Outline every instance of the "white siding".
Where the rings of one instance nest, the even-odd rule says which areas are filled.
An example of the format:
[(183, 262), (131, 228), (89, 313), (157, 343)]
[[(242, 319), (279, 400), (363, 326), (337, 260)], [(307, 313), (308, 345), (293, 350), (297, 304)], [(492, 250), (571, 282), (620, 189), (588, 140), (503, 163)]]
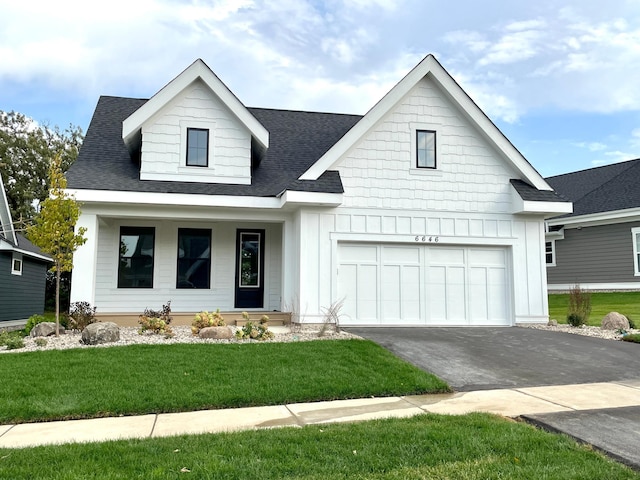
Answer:
[[(217, 183), (248, 184), (251, 180), (251, 134), (219, 99), (200, 80), (189, 85), (184, 91), (157, 114), (142, 126), (142, 150), (141, 179), (170, 180)], [(209, 129), (210, 142), (208, 167), (189, 167), (185, 166), (186, 144), (186, 131), (188, 127)]]
[[(99, 232), (97, 254), (97, 269), (95, 303), (100, 313), (141, 313), (146, 307), (159, 308), (170, 299), (174, 312), (189, 312), (203, 310), (234, 310), (236, 234), (237, 228), (265, 228), (265, 299), (264, 310), (281, 310), (282, 224), (218, 222), (197, 222), (126, 220), (110, 219), (102, 222)], [(150, 289), (117, 289), (119, 230), (123, 226), (153, 226), (156, 230), (154, 261), (154, 287)], [(176, 289), (177, 241), (178, 228), (212, 228), (211, 289)]]
[[(505, 161), (469, 123), (460, 111), (453, 106), (431, 80), (425, 78), (418, 83), (397, 106), (395, 110), (374, 126), (362, 141), (337, 163), (345, 190), (345, 207), (464, 212), (509, 212), (511, 208), (511, 190), (509, 179), (518, 177)], [(437, 131), (437, 169), (416, 169), (412, 151), (415, 128), (425, 125)], [(379, 220), (371, 218), (376, 229)], [(381, 225), (388, 226), (389, 219)], [(368, 230), (375, 228), (367, 225)]]

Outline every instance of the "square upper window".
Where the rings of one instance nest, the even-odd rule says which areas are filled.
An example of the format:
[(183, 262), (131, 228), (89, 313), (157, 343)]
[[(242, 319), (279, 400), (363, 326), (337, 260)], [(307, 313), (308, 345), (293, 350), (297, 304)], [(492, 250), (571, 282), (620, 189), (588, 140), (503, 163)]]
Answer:
[(416, 130), (416, 164), (417, 168), (427, 168), (436, 169), (436, 132), (428, 130)]
[(186, 162), (187, 167), (188, 166), (208, 167), (209, 145), (209, 129), (187, 128), (187, 139)]

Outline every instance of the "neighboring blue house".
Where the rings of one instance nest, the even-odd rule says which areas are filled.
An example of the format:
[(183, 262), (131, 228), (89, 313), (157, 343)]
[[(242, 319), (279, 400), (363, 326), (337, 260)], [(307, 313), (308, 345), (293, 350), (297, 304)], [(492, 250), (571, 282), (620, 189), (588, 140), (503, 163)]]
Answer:
[(42, 314), (44, 310), (46, 273), (52, 260), (44, 254), (23, 236), (15, 231), (1, 176), (0, 179), (0, 328), (19, 324), (25, 321), (33, 314)]

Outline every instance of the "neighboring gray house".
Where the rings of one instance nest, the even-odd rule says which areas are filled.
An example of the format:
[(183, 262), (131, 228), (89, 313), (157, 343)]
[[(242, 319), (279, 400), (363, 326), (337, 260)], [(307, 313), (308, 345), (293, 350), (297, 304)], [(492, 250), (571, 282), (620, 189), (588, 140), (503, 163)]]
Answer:
[(566, 290), (577, 283), (583, 288), (591, 290), (640, 290), (640, 159), (623, 162), (551, 177), (546, 180), (557, 192), (573, 202), (574, 210), (572, 214), (564, 215), (547, 220), (546, 249), (548, 291)]
[(29, 317), (34, 314), (42, 314), (44, 310), (46, 273), (51, 260), (48, 256), (42, 254), (39, 249), (30, 242), (23, 236), (15, 231), (1, 176), (0, 178), (0, 328), (24, 322)]

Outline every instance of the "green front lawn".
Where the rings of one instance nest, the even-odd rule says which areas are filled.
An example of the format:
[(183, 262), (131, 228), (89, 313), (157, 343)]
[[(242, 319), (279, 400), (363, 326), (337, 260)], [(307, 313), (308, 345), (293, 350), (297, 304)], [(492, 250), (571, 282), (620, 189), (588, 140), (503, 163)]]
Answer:
[(168, 438), (40, 447), (16, 450), (0, 449), (0, 478), (21, 479), (157, 479), (365, 479), (461, 479), (465, 480), (510, 479), (562, 480), (567, 479), (640, 479), (640, 475), (565, 437), (544, 432), (527, 425), (506, 420), (486, 414), (472, 414), (464, 416), (423, 415), (407, 419), (393, 419), (350, 424), (338, 424), (211, 435), (184, 436)]
[[(591, 298), (592, 310), (588, 321), (588, 325), (599, 326), (603, 317), (608, 313), (612, 311), (618, 312), (630, 318), (640, 325), (640, 292), (614, 292), (610, 293), (592, 293)], [(569, 299), (569, 294), (549, 294), (549, 315), (551, 319), (555, 319), (560, 323), (566, 323), (567, 312)]]
[(373, 342), (358, 340), (326, 340), (322, 341), (290, 343), (192, 345), (186, 344), (164, 345), (137, 345), (118, 347), (0, 354), (0, 424), (35, 421), (197, 410), (279, 404), (376, 396), (391, 396), (450, 391), (443, 381), (401, 360)]

